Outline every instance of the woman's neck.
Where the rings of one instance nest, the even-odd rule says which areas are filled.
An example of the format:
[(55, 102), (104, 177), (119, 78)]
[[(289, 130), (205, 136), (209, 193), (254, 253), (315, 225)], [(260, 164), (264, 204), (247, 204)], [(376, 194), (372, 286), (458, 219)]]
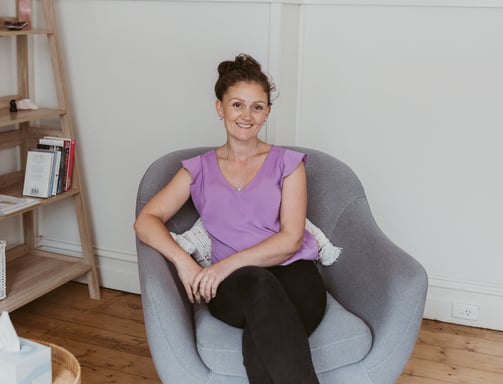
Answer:
[(252, 142), (242, 143), (234, 143), (228, 140), (224, 145), (224, 151), (226, 159), (231, 160), (236, 160), (240, 162), (246, 162), (257, 154), (261, 145), (261, 141), (258, 139)]

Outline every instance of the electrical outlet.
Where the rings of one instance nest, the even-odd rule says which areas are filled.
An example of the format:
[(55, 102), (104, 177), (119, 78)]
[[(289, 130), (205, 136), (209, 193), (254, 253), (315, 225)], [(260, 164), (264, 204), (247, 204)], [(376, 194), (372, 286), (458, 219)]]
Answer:
[(479, 307), (478, 305), (459, 303), (453, 303), (452, 308), (452, 317), (460, 319), (468, 320), (473, 321), (478, 321), (479, 317)]

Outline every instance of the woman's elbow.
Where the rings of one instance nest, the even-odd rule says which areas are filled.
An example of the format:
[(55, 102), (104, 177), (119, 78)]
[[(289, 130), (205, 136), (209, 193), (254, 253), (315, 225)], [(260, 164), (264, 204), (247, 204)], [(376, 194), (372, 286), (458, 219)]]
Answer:
[(133, 224), (133, 228), (137, 237), (140, 238), (141, 230), (142, 227), (141, 220), (140, 216), (138, 216)]
[(148, 219), (144, 213), (140, 213), (136, 219), (133, 225), (133, 228), (135, 232), (137, 237), (141, 239), (143, 238), (143, 233), (145, 232), (145, 228), (147, 225)]
[(304, 239), (304, 233), (303, 233), (300, 235), (292, 236), (292, 238), (290, 242), (291, 246), (291, 252), (290, 252), (292, 255), (300, 251), (302, 247)]

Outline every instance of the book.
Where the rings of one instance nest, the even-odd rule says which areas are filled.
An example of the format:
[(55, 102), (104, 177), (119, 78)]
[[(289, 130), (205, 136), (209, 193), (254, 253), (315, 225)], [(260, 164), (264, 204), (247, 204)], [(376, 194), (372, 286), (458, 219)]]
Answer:
[(64, 158), (63, 162), (64, 162), (62, 185), (62, 191), (65, 192), (70, 190), (72, 186), (75, 151), (76, 143), (75, 139), (57, 137), (45, 136), (39, 140), (39, 144), (45, 145), (58, 146), (63, 147), (64, 151), (62, 155)]
[(49, 192), (49, 196), (53, 196), (57, 194), (57, 187), (59, 176), (59, 169), (61, 157), (59, 150), (49, 149), (43, 149), (38, 147), (31, 150), (37, 152), (47, 152), (52, 154), (53, 156), (52, 166), (50, 175)]
[(4, 216), (21, 210), (28, 207), (33, 206), (40, 203), (39, 199), (27, 198), (20, 198), (8, 195), (0, 194), (0, 216)]
[(60, 176), (61, 153), (61, 151), (57, 150), (51, 150), (54, 154), (53, 168), (52, 175), (52, 180), (51, 193), (53, 196), (61, 192), (58, 192), (58, 187)]
[(64, 146), (52, 145), (39, 143), (36, 148), (55, 152), (55, 176), (53, 182), (52, 195), (55, 195), (64, 191), (65, 167), (65, 160), (66, 154)]
[(46, 198), (52, 195), (54, 160), (54, 151), (33, 150), (27, 151), (27, 157), (24, 183), (23, 190), (23, 195), (29, 196)]
[(75, 139), (71, 139), (70, 141), (69, 139), (69, 150), (68, 167), (66, 175), (66, 187), (65, 191), (69, 191), (72, 187), (73, 175), (73, 171), (75, 159), (75, 151), (76, 143)]

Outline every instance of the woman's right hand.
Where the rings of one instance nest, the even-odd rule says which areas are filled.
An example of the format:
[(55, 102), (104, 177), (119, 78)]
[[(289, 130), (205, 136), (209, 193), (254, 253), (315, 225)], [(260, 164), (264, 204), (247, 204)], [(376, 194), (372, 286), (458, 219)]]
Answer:
[(179, 277), (183, 285), (189, 300), (192, 304), (195, 302), (200, 303), (201, 299), (199, 293), (193, 294), (192, 285), (195, 278), (200, 272), (203, 268), (198, 264), (189, 256), (183, 260), (179, 260), (175, 265)]

